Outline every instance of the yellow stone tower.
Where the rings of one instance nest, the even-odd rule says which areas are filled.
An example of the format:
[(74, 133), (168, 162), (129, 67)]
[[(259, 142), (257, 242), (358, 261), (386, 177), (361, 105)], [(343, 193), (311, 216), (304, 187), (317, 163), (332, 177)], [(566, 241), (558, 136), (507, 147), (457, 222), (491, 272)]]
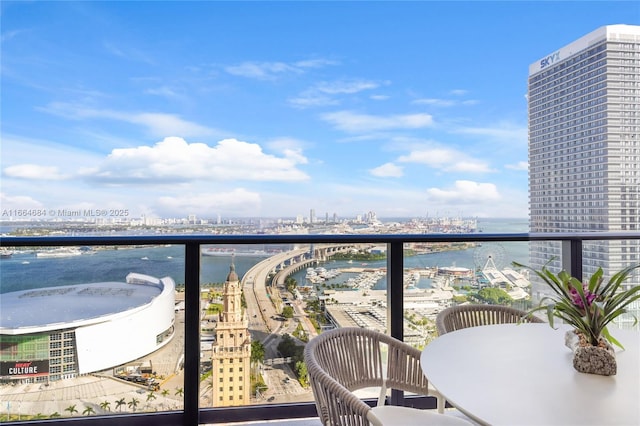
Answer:
[(250, 373), (251, 339), (248, 328), (248, 319), (241, 305), (242, 289), (235, 268), (233, 257), (229, 271), (224, 287), (223, 296), (223, 310), (220, 314), (216, 329), (216, 339), (212, 348), (213, 398), (212, 405), (216, 407), (250, 405)]

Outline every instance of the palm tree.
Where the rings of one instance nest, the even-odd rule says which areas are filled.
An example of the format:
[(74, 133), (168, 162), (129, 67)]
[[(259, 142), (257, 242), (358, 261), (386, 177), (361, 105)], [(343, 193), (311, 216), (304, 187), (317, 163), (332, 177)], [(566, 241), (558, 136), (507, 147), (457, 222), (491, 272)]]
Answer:
[(104, 401), (100, 403), (100, 405), (101, 409), (105, 411), (110, 411), (110, 402), (108, 401)]
[(127, 403), (128, 407), (130, 407), (134, 413), (140, 401), (136, 398), (132, 398), (132, 400)]
[(179, 387), (180, 388), (176, 388), (175, 395), (180, 396), (181, 396), (185, 393), (184, 392), (183, 388)]
[(154, 393), (153, 391), (152, 391), (147, 394), (147, 399), (146, 397), (147, 402), (150, 402), (151, 400), (155, 400), (157, 397)]
[(90, 415), (95, 414), (95, 410), (90, 406), (85, 406), (85, 409), (83, 411), (83, 415), (89, 416)]
[(57, 411), (53, 413), (48, 417), (53, 418), (59, 418), (61, 416), (60, 413), (58, 413)]
[(170, 392), (166, 389), (164, 389), (161, 391), (161, 395), (164, 397), (166, 397), (169, 393)]
[(120, 412), (122, 412), (122, 406), (127, 404), (126, 403), (125, 398), (122, 398), (116, 401), (116, 409), (120, 408)]
[(72, 405), (67, 407), (64, 410), (69, 412), (72, 417), (73, 415), (73, 414), (78, 412), (77, 408), (76, 410), (76, 405)]

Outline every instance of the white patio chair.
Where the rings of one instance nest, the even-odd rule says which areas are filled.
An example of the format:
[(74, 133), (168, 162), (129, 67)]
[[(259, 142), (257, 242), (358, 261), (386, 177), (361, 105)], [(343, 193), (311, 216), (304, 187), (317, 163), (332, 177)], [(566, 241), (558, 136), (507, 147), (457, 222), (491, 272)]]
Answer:
[[(306, 344), (304, 357), (319, 417), (324, 426), (389, 425), (409, 426), (416, 425), (467, 425), (472, 424), (462, 418), (427, 410), (398, 406), (385, 405), (387, 389), (396, 389), (426, 395), (432, 392), (420, 366), (420, 351), (413, 347), (389, 336), (372, 330), (354, 327), (327, 330)], [(371, 387), (380, 389), (376, 407), (371, 407), (352, 392)], [(387, 361), (383, 360), (383, 346), (387, 346)], [(439, 403), (444, 401), (439, 397)]]
[(477, 326), (522, 322), (529, 323), (540, 323), (544, 322), (542, 319), (518, 309), (506, 306), (485, 304), (470, 304), (462, 305), (452, 306), (441, 311), (436, 318), (436, 327), (439, 335), (465, 328)]

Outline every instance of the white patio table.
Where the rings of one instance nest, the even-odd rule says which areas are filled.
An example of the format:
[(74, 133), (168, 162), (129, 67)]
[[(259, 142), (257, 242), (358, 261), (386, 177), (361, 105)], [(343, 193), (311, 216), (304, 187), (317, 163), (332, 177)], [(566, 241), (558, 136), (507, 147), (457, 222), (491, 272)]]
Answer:
[(617, 374), (613, 376), (601, 376), (577, 372), (572, 366), (572, 351), (564, 345), (565, 328), (554, 329), (547, 324), (501, 324), (468, 328), (445, 334), (428, 344), (421, 355), (422, 368), (429, 381), (441, 392), (450, 404), (481, 424), (518, 426), (523, 425), (543, 426), (548, 425), (640, 425), (640, 331), (611, 329), (612, 334), (624, 345), (624, 350), (616, 349)]

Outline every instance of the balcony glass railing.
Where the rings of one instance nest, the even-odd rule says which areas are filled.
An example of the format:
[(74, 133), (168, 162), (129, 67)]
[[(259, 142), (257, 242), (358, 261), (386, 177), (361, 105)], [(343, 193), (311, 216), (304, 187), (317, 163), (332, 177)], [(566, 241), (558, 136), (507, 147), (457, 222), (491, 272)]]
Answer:
[[(464, 301), (502, 303), (526, 309), (545, 289), (511, 266), (512, 261), (529, 264), (551, 253), (559, 257), (553, 267), (563, 267), (576, 276), (589, 275), (602, 259), (612, 271), (635, 261), (640, 234), (623, 233), (555, 234), (477, 234), (359, 235), (253, 235), (134, 237), (5, 237), (0, 243), (9, 255), (2, 259), (1, 374), (2, 422), (40, 421), (55, 424), (81, 418), (84, 422), (106, 424), (194, 424), (315, 417), (313, 396), (307, 384), (300, 352), (304, 343), (329, 327), (357, 326), (380, 330), (422, 348), (435, 338), (434, 316), (446, 306)], [(434, 409), (435, 399), (410, 396), (410, 404)], [(399, 402), (404, 395), (392, 394), (392, 402)]]

